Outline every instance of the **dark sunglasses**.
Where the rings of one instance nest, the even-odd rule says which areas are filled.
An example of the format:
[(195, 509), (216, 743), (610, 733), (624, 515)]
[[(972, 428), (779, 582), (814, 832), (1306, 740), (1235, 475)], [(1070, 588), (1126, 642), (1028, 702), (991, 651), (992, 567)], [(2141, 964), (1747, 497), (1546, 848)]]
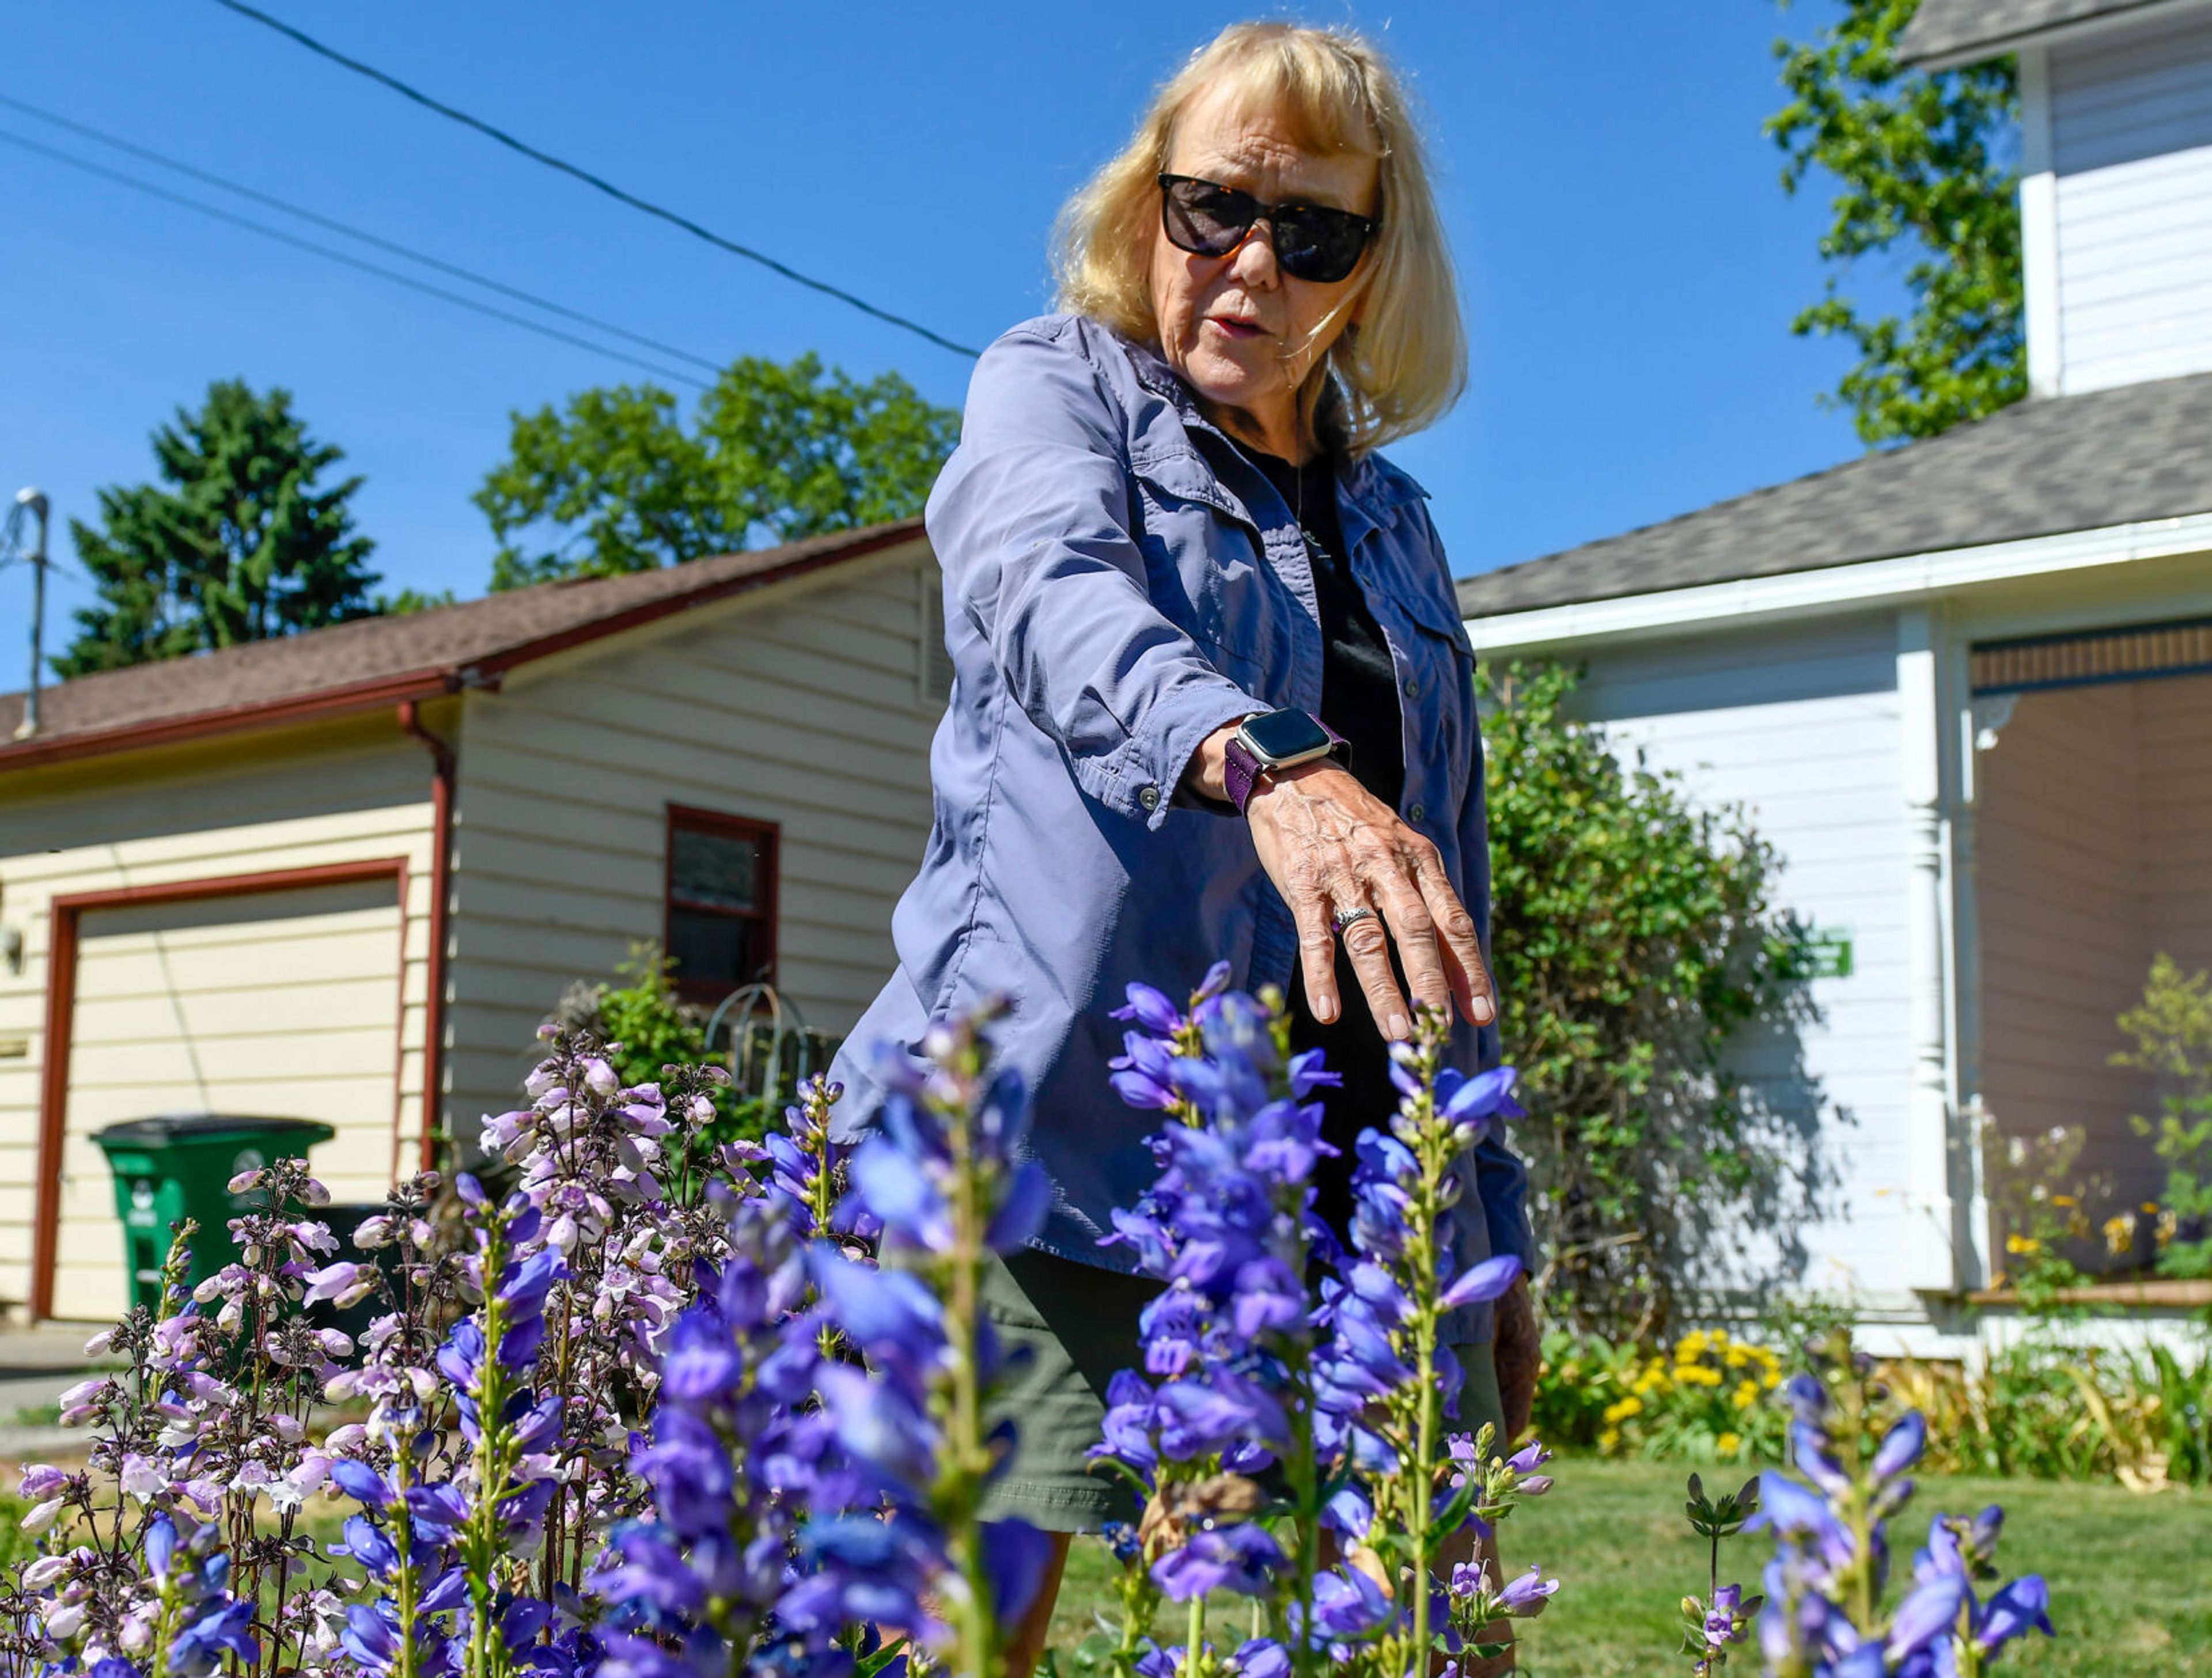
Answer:
[(1235, 250), (1260, 220), (1269, 223), (1276, 264), (1285, 274), (1310, 282), (1332, 284), (1350, 276), (1376, 228), (1376, 220), (1345, 210), (1304, 204), (1266, 204), (1243, 191), (1195, 178), (1164, 173), (1157, 177), (1163, 193), (1163, 228), (1176, 246), (1194, 254), (1219, 258)]

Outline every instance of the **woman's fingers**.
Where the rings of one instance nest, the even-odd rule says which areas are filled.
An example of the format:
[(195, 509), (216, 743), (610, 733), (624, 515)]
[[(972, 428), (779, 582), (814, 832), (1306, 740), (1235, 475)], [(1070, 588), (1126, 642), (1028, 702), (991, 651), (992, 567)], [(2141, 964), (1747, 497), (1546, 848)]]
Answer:
[(1335, 986), (1335, 936), (1328, 906), (1312, 891), (1294, 891), (1287, 895), (1298, 932), (1301, 965), (1309, 1006), (1315, 1018), (1323, 1024), (1334, 1023), (1341, 1009)]
[(1253, 797), (1246, 812), (1261, 860), (1291, 909), (1298, 931), (1301, 965), (1308, 1001), (1317, 1021), (1332, 1023), (1343, 1011), (1337, 991), (1333, 914), (1366, 907), (1374, 912), (1347, 925), (1342, 938), (1370, 1011), (1384, 1036), (1399, 1041), (1411, 1036), (1410, 1010), (1390, 959), (1395, 944), (1407, 988), (1422, 1002), (1445, 1010), (1455, 1001), (1474, 1024), (1488, 1024), (1496, 1016), (1494, 991), (1483, 963), (1474, 919), (1453, 891), (1437, 848), (1334, 764), (1317, 764), (1274, 779)]
[(1419, 890), (1405, 860), (1394, 846), (1381, 870), (1370, 869), (1369, 891), (1387, 920), (1406, 982), (1416, 999), (1449, 1016), (1454, 992), (1439, 949), (1437, 922), (1428, 902)]
[(1452, 889), (1434, 849), (1425, 842), (1425, 850), (1415, 853), (1412, 873), (1426, 906), (1447, 971), (1450, 991), (1465, 1018), (1476, 1025), (1488, 1025), (1497, 1018), (1497, 994), (1482, 955), (1476, 921)]
[(1389, 958), (1390, 937), (1381, 917), (1355, 895), (1348, 892), (1337, 896), (1337, 912), (1343, 915), (1364, 907), (1370, 911), (1344, 925), (1340, 936), (1358, 976), (1371, 1016), (1386, 1040), (1401, 1041), (1410, 1037), (1412, 1027), (1408, 1009), (1397, 985)]

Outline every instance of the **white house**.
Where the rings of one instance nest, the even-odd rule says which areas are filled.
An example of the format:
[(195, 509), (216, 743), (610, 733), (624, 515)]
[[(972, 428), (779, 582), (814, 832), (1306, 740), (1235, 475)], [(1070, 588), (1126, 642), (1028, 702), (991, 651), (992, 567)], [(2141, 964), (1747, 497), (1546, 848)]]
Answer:
[(916, 521), (617, 578), (559, 583), (70, 682), (43, 694), (38, 732), (15, 739), (23, 696), (0, 696), (0, 1310), (111, 1320), (124, 1304), (121, 1241), (105, 1160), (87, 1138), (106, 1122), (182, 1110), (320, 1119), (338, 1132), (312, 1161), (340, 1201), (375, 1200), (428, 1152), (429, 1139), (513, 1105), (538, 1046), (532, 1034), (574, 979), (608, 976), (638, 940), (664, 940), (690, 994), (703, 1000), (769, 979), (819, 1029), (843, 1032), (891, 969), (890, 909), (927, 837), (929, 741), (948, 690), (934, 564)]
[(1872, 1316), (1928, 1345), (1993, 1274), (1978, 1119), (2014, 1134), (2079, 1124), (2126, 1201), (2162, 1181), (2126, 1116), (2151, 1110), (2149, 1090), (2105, 1064), (2155, 951), (2212, 965), (2212, 6), (2203, 0), (1926, 0), (1906, 36), (1907, 56), (1929, 68), (2016, 53), (2024, 101), (2023, 214), (2031, 398), (1974, 425), (1460, 585), (1462, 609), (1484, 660), (1552, 654), (1586, 663), (1585, 711), (1685, 777), (1703, 799), (1741, 803), (1785, 858), (1784, 897), (1850, 956), (1847, 973), (1816, 983), (1826, 1018), (1802, 1047), (1838, 1117), (1823, 1139), (1843, 1185), (1834, 1215), (1812, 1231), (1808, 1286), (1856, 1292)]

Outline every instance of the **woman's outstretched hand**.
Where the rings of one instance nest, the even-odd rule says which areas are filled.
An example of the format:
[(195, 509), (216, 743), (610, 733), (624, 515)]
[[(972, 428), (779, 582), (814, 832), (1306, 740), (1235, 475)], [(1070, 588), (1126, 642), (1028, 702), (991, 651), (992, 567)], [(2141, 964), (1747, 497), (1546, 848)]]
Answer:
[[(1495, 991), (1482, 959), (1474, 920), (1451, 887), (1437, 848), (1335, 763), (1321, 761), (1270, 777), (1254, 791), (1245, 810), (1261, 863), (1296, 917), (1307, 1000), (1316, 1020), (1332, 1023), (1342, 1011), (1335, 984), (1336, 917), (1366, 909), (1375, 912), (1350, 921), (1341, 934), (1370, 1011), (1386, 1040), (1402, 1041), (1412, 1036), (1410, 1011), (1391, 967), (1391, 945), (1415, 998), (1444, 1012), (1455, 1006), (1470, 1023), (1485, 1026), (1496, 1018)], [(1208, 738), (1194, 758), (1188, 776), (1197, 790), (1218, 799), (1225, 797), (1221, 758), (1233, 727)]]

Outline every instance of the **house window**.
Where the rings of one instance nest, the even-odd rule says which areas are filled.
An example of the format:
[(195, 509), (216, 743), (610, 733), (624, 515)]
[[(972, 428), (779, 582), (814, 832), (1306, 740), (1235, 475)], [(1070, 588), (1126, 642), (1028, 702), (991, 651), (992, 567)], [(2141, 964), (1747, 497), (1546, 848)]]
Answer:
[(743, 985), (773, 980), (775, 951), (777, 829), (774, 824), (695, 809), (670, 806), (667, 854), (665, 946), (676, 964), (673, 976), (680, 995), (690, 1000), (716, 1001)]

